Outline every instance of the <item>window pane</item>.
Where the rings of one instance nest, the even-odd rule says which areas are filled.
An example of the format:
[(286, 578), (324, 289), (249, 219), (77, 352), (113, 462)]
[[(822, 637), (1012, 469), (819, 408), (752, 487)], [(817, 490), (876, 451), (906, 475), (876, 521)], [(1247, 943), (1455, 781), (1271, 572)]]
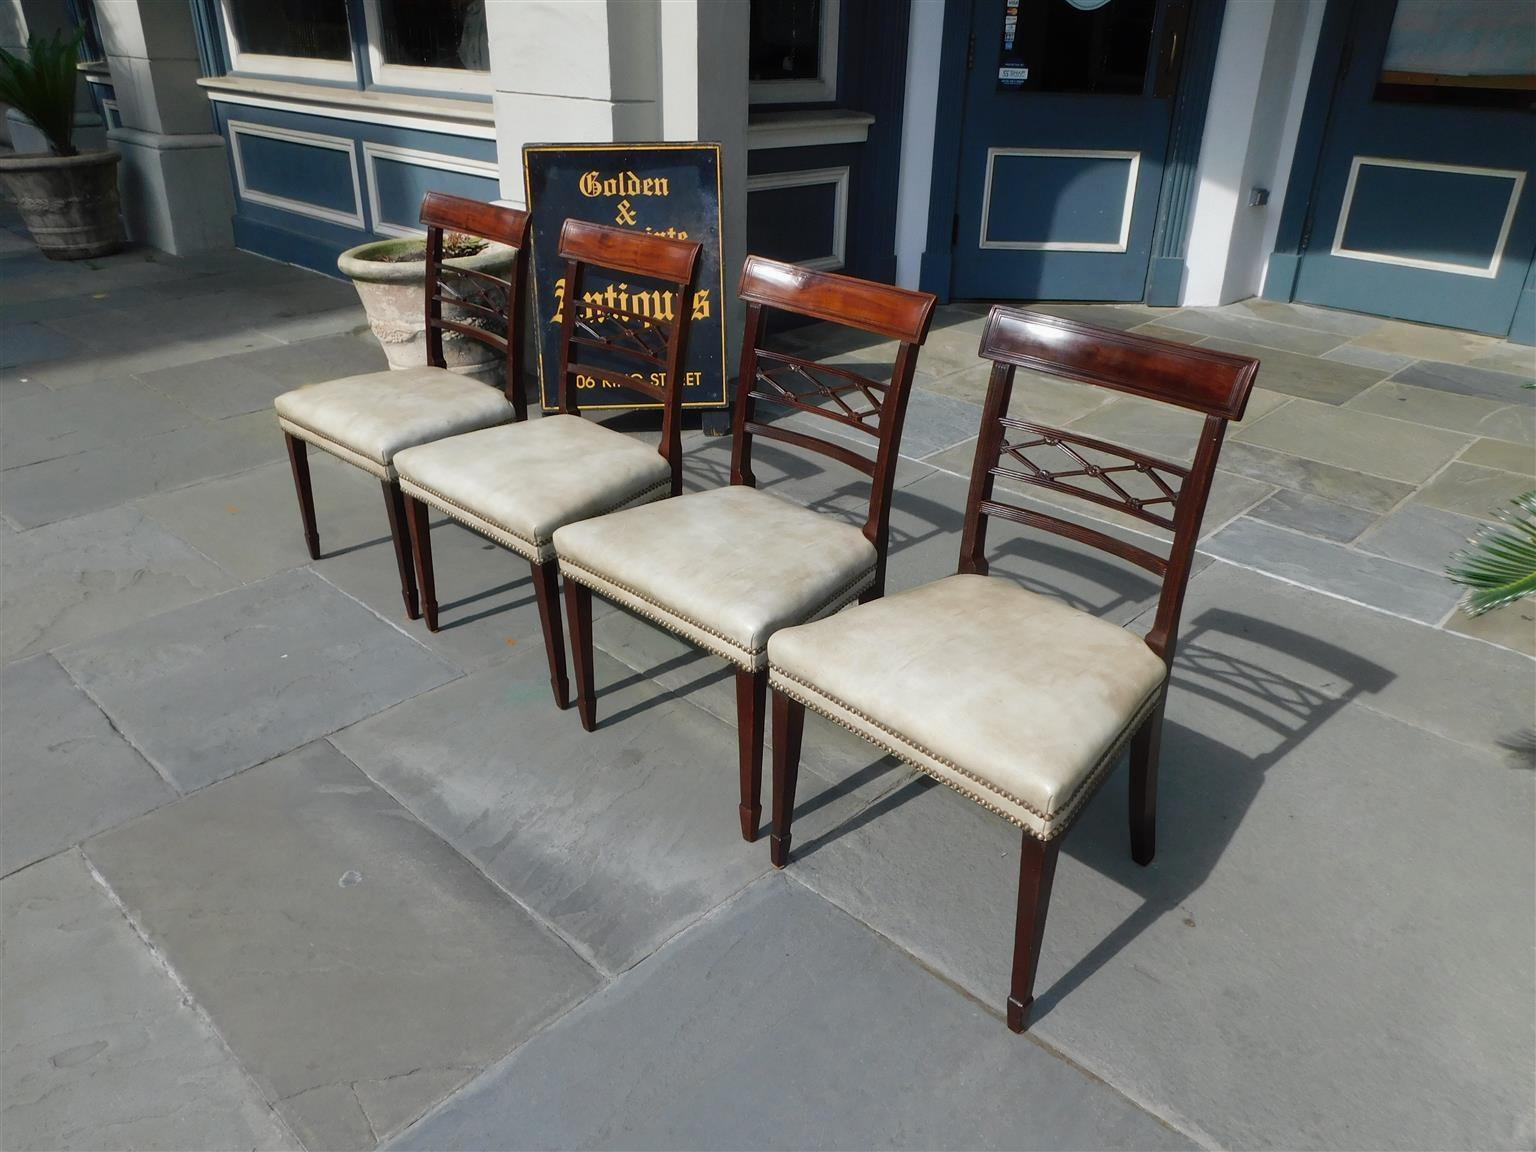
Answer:
[(1386, 100), (1520, 107), (1530, 105), (1536, 92), (1536, 11), (1527, 0), (1398, 0), (1375, 97)]
[(820, 58), (822, 12), (821, 0), (750, 0), (749, 76), (751, 81), (816, 79), (821, 75)]
[(385, 63), (394, 65), (488, 71), (488, 44), (483, 0), (379, 0), (380, 25), (379, 38)]
[(1156, 0), (1025, 0), (1005, 7), (998, 68), (998, 88), (1005, 90), (1084, 93), (1140, 94), (1144, 91), (1157, 5)]
[(345, 0), (227, 0), (235, 39), (242, 53), (347, 61), (351, 55)]

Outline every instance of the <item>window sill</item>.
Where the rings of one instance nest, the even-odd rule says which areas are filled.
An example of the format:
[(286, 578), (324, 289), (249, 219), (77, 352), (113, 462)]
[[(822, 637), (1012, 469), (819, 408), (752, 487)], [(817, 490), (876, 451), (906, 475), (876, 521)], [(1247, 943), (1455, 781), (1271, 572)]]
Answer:
[(869, 126), (875, 122), (875, 117), (867, 113), (841, 109), (816, 109), (792, 111), (753, 111), (749, 113), (748, 147), (751, 151), (864, 143), (867, 139)]
[(493, 105), (488, 101), (373, 90), (361, 90), (304, 82), (237, 76), (199, 78), (198, 84), (208, 91), (210, 100), (219, 103), (244, 104), (343, 119), (396, 124), (462, 135), (494, 137), (495, 121)]

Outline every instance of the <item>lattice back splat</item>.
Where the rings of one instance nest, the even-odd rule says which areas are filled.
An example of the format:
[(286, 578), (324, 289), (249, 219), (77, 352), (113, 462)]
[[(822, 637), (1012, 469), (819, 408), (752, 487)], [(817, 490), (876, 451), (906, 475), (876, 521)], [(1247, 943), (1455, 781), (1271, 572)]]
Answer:
[[(427, 227), (425, 313), (428, 365), (446, 368), (443, 340), (445, 330), (491, 347), (502, 358), (504, 389), (519, 421), (527, 416), (518, 328), (526, 279), (528, 215), (525, 211), (430, 191), (423, 199), (419, 220)], [(510, 271), (506, 280), (487, 271), (445, 263), (444, 254), (445, 231), (511, 246), (515, 250)]]
[[(986, 573), (985, 537), (987, 518), (996, 517), (1059, 534), (1119, 556), (1161, 578), (1158, 612), (1146, 642), (1169, 663), (1193, 553), (1228, 419), (1240, 419), (1259, 365), (1256, 360), (1096, 327), (1069, 320), (998, 306), (991, 311), (979, 354), (993, 363), (967, 503), (959, 570)], [(1184, 466), (1104, 441), (1007, 415), (1017, 372), (1020, 367), (1191, 409), (1205, 416), (1193, 462)], [(1029, 484), (1107, 507), (1172, 532), (1173, 540), (1166, 557), (1084, 525), (1005, 501), (994, 492), (997, 478)]]
[[(926, 338), (935, 304), (934, 296), (750, 256), (743, 267), (739, 293), (748, 305), (733, 423), (732, 484), (756, 486), (752, 465), (752, 438), (759, 436), (804, 448), (839, 461), (872, 478), (869, 512), (863, 531), (878, 552), (876, 579), (869, 596), (883, 594), (892, 487), (899, 444), (918, 350)], [(784, 311), (894, 339), (900, 343), (889, 383), (880, 382), (845, 368), (762, 347), (768, 309)], [(812, 415), (867, 434), (876, 442), (873, 458), (856, 450), (845, 437), (831, 439), (811, 433), (805, 423), (770, 423), (759, 415), (758, 404)]]

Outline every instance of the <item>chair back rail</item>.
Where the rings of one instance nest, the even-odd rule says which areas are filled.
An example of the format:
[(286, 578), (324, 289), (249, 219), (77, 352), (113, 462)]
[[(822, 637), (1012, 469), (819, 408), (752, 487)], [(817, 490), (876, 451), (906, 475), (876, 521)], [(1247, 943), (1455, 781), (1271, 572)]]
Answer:
[[(425, 314), (428, 365), (446, 368), (442, 335), (449, 331), (486, 345), (500, 354), (504, 369), (504, 390), (518, 421), (527, 418), (521, 342), (517, 335), (523, 312), (526, 276), (529, 217), (526, 211), (437, 192), (428, 192), (421, 203), (420, 222), (427, 227), (426, 254)], [(456, 266), (444, 260), (444, 234), (449, 231), (507, 245), (515, 249), (510, 275), (506, 280), (484, 270)], [(455, 315), (444, 317), (445, 304)]]
[[(1258, 360), (1163, 341), (998, 305), (991, 310), (979, 354), (993, 362), (967, 500), (959, 563), (960, 572), (986, 573), (985, 542), (987, 522), (993, 516), (1054, 533), (1114, 554), (1151, 572), (1161, 580), (1157, 612), (1145, 642), (1171, 666), (1179, 620), (1198, 534), (1228, 420), (1241, 418), (1259, 366)], [(1196, 410), (1205, 417), (1193, 458), (1186, 467), (1127, 448), (1008, 415), (1016, 371), (1021, 367)], [(1008, 502), (994, 492), (999, 477), (1083, 499), (1171, 530), (1173, 539), (1166, 557), (1063, 518)], [(1048, 463), (1029, 456), (1030, 450), (1044, 450)]]
[[(567, 219), (562, 229), (559, 253), (565, 264), (565, 287), (562, 301), (558, 404), (561, 413), (580, 415), (577, 378), (585, 375), (600, 384), (635, 390), (663, 405), (660, 453), (670, 466), (672, 496), (682, 491), (681, 427), (684, 361), (692, 309), (693, 287), (701, 250), (700, 243)], [(662, 306), (624, 307), (596, 298), (584, 299), (583, 284), (588, 268), (643, 278), (662, 285), (665, 294), (627, 291), (626, 302), (672, 299), (670, 317)], [(631, 376), (612, 366), (614, 359), (631, 362), (639, 374)], [(582, 360), (583, 353), (607, 360), (605, 365)], [(651, 379), (654, 370), (662, 372), (663, 384)]]
[[(871, 478), (870, 506), (863, 532), (877, 550), (876, 578), (869, 596), (883, 593), (889, 535), (890, 505), (901, 434), (919, 347), (925, 342), (936, 301), (932, 295), (750, 256), (743, 266), (739, 294), (747, 303), (741, 365), (733, 414), (732, 484), (756, 486), (752, 465), (753, 438), (759, 436), (820, 453)], [(842, 366), (830, 365), (762, 347), (769, 309), (791, 313), (895, 339), (900, 343), (889, 382), (877, 381)], [(758, 403), (805, 413), (863, 433), (876, 440), (873, 457), (859, 452), (844, 438), (832, 439), (816, 435), (802, 425), (791, 427), (758, 418)]]

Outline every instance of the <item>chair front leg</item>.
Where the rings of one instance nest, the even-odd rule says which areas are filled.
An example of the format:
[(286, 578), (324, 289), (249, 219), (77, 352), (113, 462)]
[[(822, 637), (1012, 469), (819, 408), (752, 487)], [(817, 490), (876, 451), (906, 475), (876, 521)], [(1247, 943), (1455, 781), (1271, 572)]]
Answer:
[(1028, 1028), (1033, 988), (1059, 850), (1060, 838), (1042, 841), (1024, 831), (1022, 841), (1011, 988), (1007, 1004), (1007, 1025), (1013, 1032), (1022, 1033)]
[(773, 825), (770, 841), (770, 856), (774, 867), (782, 868), (788, 863), (791, 843), (791, 828), (802, 741), (805, 706), (776, 690), (773, 694)]
[(404, 495), (405, 518), (409, 526), (409, 532), (426, 624), (430, 632), (439, 631), (438, 606), (435, 596), (435, 577), (430, 532), (430, 510), (428, 505), (410, 496)]
[(735, 676), (739, 753), (740, 800), (739, 814), (742, 837), (749, 842), (756, 842), (761, 815), (760, 799), (768, 672), (766, 668), (754, 671), (737, 668)]
[(1155, 856), (1156, 837), (1157, 777), (1164, 709), (1164, 701), (1159, 701), (1154, 710), (1143, 722), (1132, 738), (1130, 753), (1130, 795), (1129, 818), (1133, 860), (1141, 866), (1149, 865)]
[(406, 525), (406, 512), (404, 504), (404, 495), (397, 481), (381, 480), (397, 563), (403, 601), (407, 618), (413, 620), (418, 619), (420, 615), (415, 577), (412, 570), (411, 553)]
[(551, 685), (557, 707), (563, 710), (568, 707), (569, 695), (564, 639), (559, 605), (558, 584), (559, 580), (558, 559), (551, 558), (542, 562), (530, 562), (531, 572), (542, 628), (550, 674)]
[(285, 440), (301, 514), (304, 537), (311, 560), (319, 560), (320, 551), (310, 472), (307, 456), (307, 443), (301, 439), (285, 432)]
[(577, 709), (583, 728), (589, 732), (595, 729), (595, 700), (593, 650), (591, 619), (592, 590), (566, 577), (564, 585), (567, 618), (571, 635), (571, 648), (577, 687)]

